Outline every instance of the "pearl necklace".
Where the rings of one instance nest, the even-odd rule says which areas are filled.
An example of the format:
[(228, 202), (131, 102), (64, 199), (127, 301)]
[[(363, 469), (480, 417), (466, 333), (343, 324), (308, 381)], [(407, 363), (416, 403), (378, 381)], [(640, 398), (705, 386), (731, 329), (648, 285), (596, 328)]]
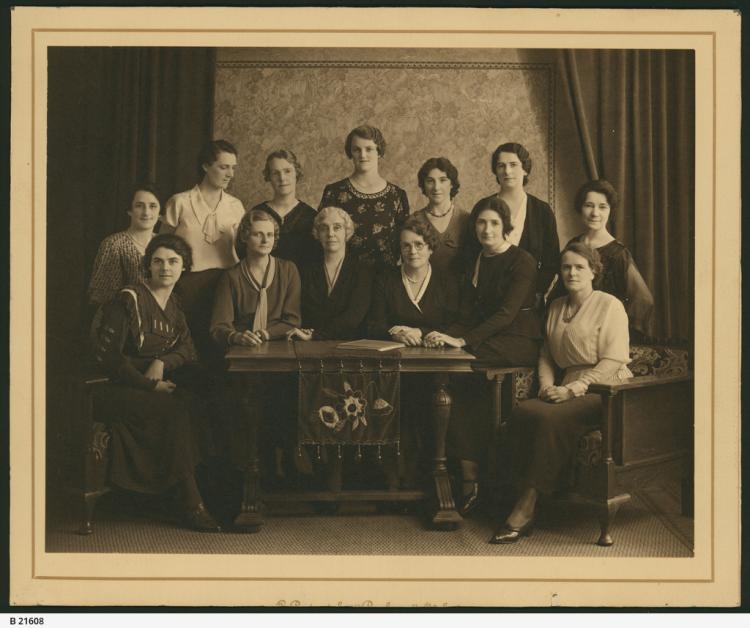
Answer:
[(451, 203), (450, 207), (443, 213), (442, 214), (438, 214), (433, 211), (428, 207), (426, 212), (436, 218), (441, 218), (449, 214), (454, 208), (454, 203)]

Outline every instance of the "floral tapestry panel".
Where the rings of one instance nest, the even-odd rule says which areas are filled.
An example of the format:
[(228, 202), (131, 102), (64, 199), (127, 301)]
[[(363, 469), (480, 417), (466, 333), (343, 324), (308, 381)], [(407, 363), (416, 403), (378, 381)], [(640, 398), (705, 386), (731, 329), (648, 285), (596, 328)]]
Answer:
[(300, 444), (344, 444), (373, 445), (394, 444), (399, 441), (400, 429), (399, 417), (400, 397), (400, 381), (398, 372), (366, 372), (300, 373), (298, 429), (298, 440)]

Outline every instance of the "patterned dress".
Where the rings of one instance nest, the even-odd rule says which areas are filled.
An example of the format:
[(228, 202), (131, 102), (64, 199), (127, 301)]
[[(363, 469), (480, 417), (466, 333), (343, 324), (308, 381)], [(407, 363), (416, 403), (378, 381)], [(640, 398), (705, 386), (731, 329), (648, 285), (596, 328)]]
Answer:
[(404, 190), (389, 182), (382, 191), (371, 194), (360, 192), (351, 183), (348, 178), (325, 186), (318, 210), (330, 205), (341, 207), (351, 216), (355, 224), (355, 232), (348, 244), (350, 253), (362, 260), (370, 261), (378, 266), (389, 265), (394, 266), (398, 259), (396, 238), (399, 227), (407, 218), (409, 214), (408, 198)]
[(147, 493), (160, 493), (193, 474), (200, 457), (195, 431), (194, 399), (180, 383), (173, 393), (155, 392), (156, 382), (145, 377), (145, 371), (155, 358), (164, 362), (164, 379), (178, 380), (180, 366), (196, 361), (196, 354), (184, 316), (172, 296), (163, 311), (145, 284), (124, 287), (104, 309), (94, 353), (95, 362), (109, 375), (111, 382), (95, 388), (94, 407), (97, 418), (109, 425), (111, 434), (110, 453), (110, 479), (116, 485), (129, 490)]
[(93, 270), (88, 289), (88, 299), (90, 304), (97, 305), (102, 305), (110, 301), (115, 295), (119, 289), (126, 285), (140, 283), (145, 277), (142, 261), (143, 256), (126, 232), (122, 231), (106, 237), (100, 244), (95, 260)]

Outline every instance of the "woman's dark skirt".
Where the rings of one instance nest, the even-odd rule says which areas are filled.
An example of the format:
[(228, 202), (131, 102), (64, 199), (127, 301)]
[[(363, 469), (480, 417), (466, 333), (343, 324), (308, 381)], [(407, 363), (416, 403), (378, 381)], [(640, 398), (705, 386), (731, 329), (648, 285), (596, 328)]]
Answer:
[(556, 404), (534, 399), (523, 402), (514, 409), (511, 420), (516, 456), (512, 463), (521, 488), (533, 488), (543, 494), (552, 494), (557, 490), (571, 468), (580, 438), (599, 423), (601, 415), (601, 397), (595, 394), (588, 394), (568, 401)]
[[(492, 406), (491, 387), (484, 374), (457, 376), (451, 378), (451, 390), (453, 398), (453, 404), (448, 435), (448, 455), (452, 458), (482, 462), (486, 456), (488, 447), (491, 446), (491, 434), (490, 430)], [(506, 367), (537, 366), (540, 344), (538, 340), (516, 335), (495, 335), (471, 351), (476, 357), (500, 368)]]
[(179, 482), (193, 475), (200, 460), (200, 449), (197, 441), (190, 395), (179, 389), (170, 394), (143, 390), (118, 384), (105, 384), (95, 390), (94, 399), (94, 410), (97, 420), (107, 423), (111, 435), (109, 448), (110, 464), (109, 476), (112, 483), (122, 488), (142, 493), (159, 494), (174, 486)]

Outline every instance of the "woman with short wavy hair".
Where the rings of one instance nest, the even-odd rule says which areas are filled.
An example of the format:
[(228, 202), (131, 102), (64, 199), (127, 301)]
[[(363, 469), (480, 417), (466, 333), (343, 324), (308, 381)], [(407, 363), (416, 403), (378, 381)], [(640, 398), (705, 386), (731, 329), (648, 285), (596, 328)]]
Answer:
[(372, 264), (358, 259), (349, 253), (347, 244), (354, 232), (354, 225), (350, 216), (341, 208), (329, 205), (318, 212), (313, 223), (312, 233), (322, 249), (322, 259), (306, 265), (301, 269), (302, 293), (302, 328), (298, 328), (289, 334), (290, 338), (325, 340), (339, 339), (346, 340), (362, 337), (365, 318), (370, 308), (373, 273)]
[(541, 310), (547, 293), (559, 267), (559, 241), (555, 216), (549, 204), (525, 191), (532, 168), (532, 159), (527, 149), (519, 143), (509, 142), (498, 146), (491, 157), (491, 169), (499, 186), (498, 192), (479, 202), (495, 197), (505, 202), (510, 210), (510, 216), (514, 229), (509, 238), (510, 243), (530, 253), (536, 262), (538, 272), (536, 283), (536, 307)]
[(348, 135), (345, 142), (345, 153), (352, 162), (353, 170), (351, 176), (325, 186), (319, 208), (331, 205), (343, 208), (355, 222), (355, 232), (349, 243), (350, 254), (379, 266), (395, 266), (398, 256), (395, 241), (399, 226), (405, 221), (409, 214), (409, 206), (406, 192), (396, 185), (385, 180), (379, 173), (380, 162), (385, 154), (386, 143), (380, 130), (373, 126), (365, 125), (353, 129)]
[(420, 168), (417, 177), (419, 188), (428, 200), (428, 205), (414, 213), (415, 216), (421, 216), (432, 224), (439, 236), (439, 243), (431, 258), (431, 263), (435, 269), (459, 273), (463, 270), (459, 254), (465, 242), (469, 214), (454, 203), (460, 188), (458, 171), (449, 159), (442, 157), (429, 158)]
[[(603, 270), (597, 277), (595, 288), (613, 295), (623, 303), (628, 314), (631, 330), (631, 336), (640, 338), (651, 336), (654, 298), (639, 271), (630, 250), (610, 233), (619, 205), (619, 196), (614, 187), (606, 179), (587, 181), (576, 192), (574, 206), (586, 230), (571, 240), (568, 244), (578, 242), (586, 244), (596, 249), (603, 265)], [(553, 293), (555, 297), (565, 295), (565, 289), (562, 281), (558, 281)]]
[(297, 198), (297, 185), (303, 178), (303, 170), (295, 153), (288, 149), (282, 148), (271, 152), (267, 157), (262, 177), (271, 185), (274, 197), (253, 207), (268, 212), (280, 225), (279, 237), (274, 254), (278, 258), (294, 261), (300, 271), (304, 265), (311, 262), (317, 258), (319, 251), (311, 234), (312, 224), (317, 212), (311, 206)]
[(512, 412), (511, 425), (516, 432), (514, 467), (520, 483), (520, 496), (511, 513), (489, 541), (494, 544), (515, 543), (532, 531), (538, 495), (554, 493), (572, 462), (578, 441), (601, 417), (601, 396), (587, 391), (592, 383), (614, 383), (633, 376), (628, 368), (629, 352), (628, 318), (622, 303), (612, 295), (594, 289), (594, 281), (603, 269), (597, 251), (582, 243), (575, 242), (568, 245), (562, 252), (560, 274), (567, 294), (553, 301), (549, 308), (544, 345), (538, 361), (539, 387), (538, 398), (524, 401)]

